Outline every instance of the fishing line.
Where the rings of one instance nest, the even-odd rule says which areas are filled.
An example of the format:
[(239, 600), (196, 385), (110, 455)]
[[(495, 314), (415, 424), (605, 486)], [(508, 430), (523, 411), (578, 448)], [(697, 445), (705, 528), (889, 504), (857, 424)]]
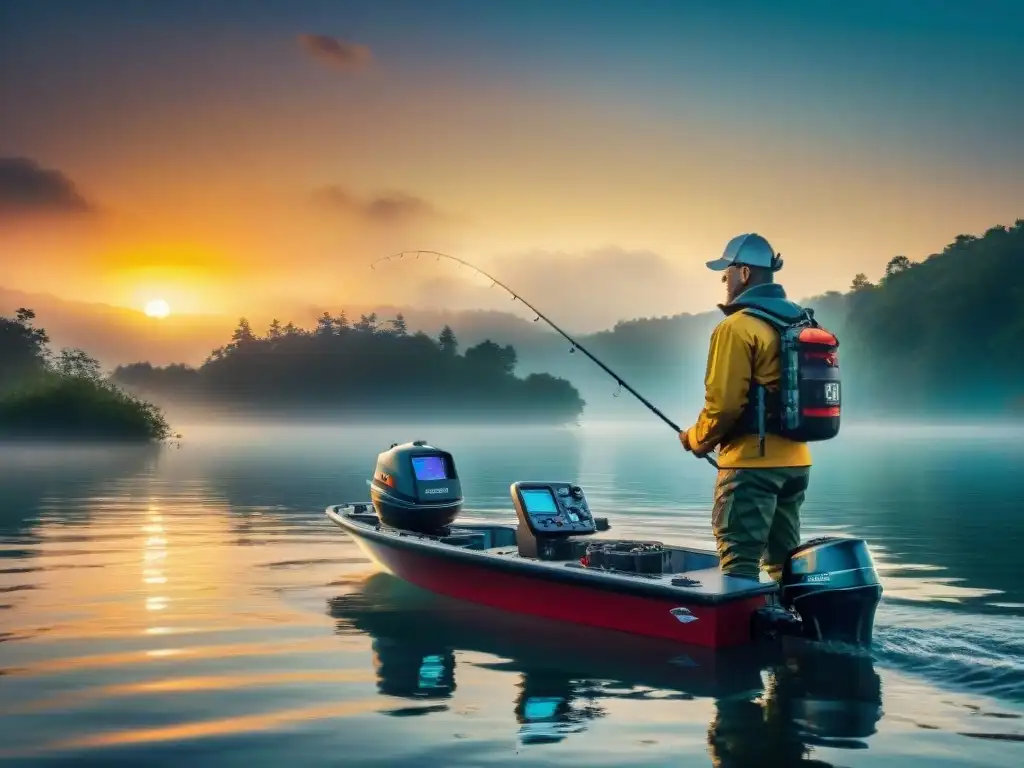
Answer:
[[(418, 259), (420, 255), (434, 256), (438, 261), (442, 258), (455, 262), (470, 269), (491, 281), (492, 287), (497, 286), (509, 293), (513, 301), (519, 300), (536, 315), (534, 322), (542, 320), (571, 344), (569, 352), (574, 353), (577, 349), (616, 381), (618, 388), (613, 396), (617, 397), (622, 388), (627, 390), (649, 410), (671, 428), (677, 435), (683, 430), (658, 408), (640, 394), (617, 374), (565, 332), (561, 328), (515, 291), (501, 281), (474, 265), (460, 258), (439, 252), (427, 250), (405, 251), (380, 258), (371, 263), (370, 268), (375, 270), (378, 263), (403, 259), (408, 255), (413, 255)], [(717, 469), (719, 465), (708, 455), (703, 455), (704, 459)]]

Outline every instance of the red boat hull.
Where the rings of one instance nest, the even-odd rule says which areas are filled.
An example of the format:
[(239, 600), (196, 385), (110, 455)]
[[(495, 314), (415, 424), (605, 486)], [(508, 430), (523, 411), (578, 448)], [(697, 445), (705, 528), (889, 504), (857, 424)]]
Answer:
[[(712, 648), (735, 647), (751, 642), (751, 615), (766, 604), (766, 595), (760, 594), (715, 604), (688, 603), (675, 599), (624, 594), (608, 589), (553, 581), (539, 577), (532, 577), (397, 547), (353, 533), (353, 537), (364, 552), (384, 569), (398, 577), (428, 591), (513, 612), (647, 636), (674, 640), (681, 643)], [(673, 609), (685, 608), (680, 621)]]

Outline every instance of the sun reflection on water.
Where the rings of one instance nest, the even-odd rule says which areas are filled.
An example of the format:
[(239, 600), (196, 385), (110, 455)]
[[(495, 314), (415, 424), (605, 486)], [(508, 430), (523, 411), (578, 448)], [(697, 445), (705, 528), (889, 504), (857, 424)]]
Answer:
[[(146, 564), (161, 561), (166, 561), (168, 552), (167, 547), (167, 539), (161, 535), (151, 535), (144, 540), (143, 553), (143, 583), (148, 586), (166, 585), (168, 581), (164, 569), (155, 567), (146, 567)], [(143, 532), (157, 534), (164, 534), (163, 516), (154, 502), (149, 504), (148, 511), (149, 524), (143, 527)], [(148, 594), (145, 598), (145, 607), (147, 611), (163, 611), (168, 607), (169, 598), (163, 594)]]

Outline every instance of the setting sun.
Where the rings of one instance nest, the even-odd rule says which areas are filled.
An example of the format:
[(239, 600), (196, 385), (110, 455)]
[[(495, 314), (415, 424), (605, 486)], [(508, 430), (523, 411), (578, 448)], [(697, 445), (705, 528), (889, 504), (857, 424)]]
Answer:
[(159, 318), (167, 317), (170, 313), (170, 308), (167, 302), (162, 299), (155, 299), (146, 303), (144, 310), (145, 314), (150, 317)]

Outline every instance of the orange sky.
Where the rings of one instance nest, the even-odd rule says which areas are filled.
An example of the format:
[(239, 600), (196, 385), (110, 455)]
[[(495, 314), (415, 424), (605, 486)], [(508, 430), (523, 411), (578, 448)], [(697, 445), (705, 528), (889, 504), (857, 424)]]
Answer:
[[(834, 88), (843, 82), (842, 62), (833, 63), (835, 114), (783, 91), (755, 121), (713, 89), (714, 77), (667, 84), (674, 101), (659, 100), (656, 86), (613, 89), (598, 74), (567, 88), (574, 70), (535, 71), (527, 44), (475, 69), (453, 53), (418, 66), (390, 52), (387, 37), (366, 22), (366, 58), (337, 63), (285, 31), (251, 31), (213, 46), (201, 37), (155, 37), (151, 49), (116, 39), (124, 48), (105, 59), (97, 39), (74, 38), (74, 47), (93, 68), (85, 73), (49, 60), (27, 43), (8, 55), (23, 58), (24, 94), (37, 94), (16, 117), (0, 118), (0, 156), (25, 158), (64, 175), (92, 209), (86, 215), (45, 208), (0, 211), (0, 286), (139, 308), (150, 298), (164, 297), (175, 311), (237, 315), (267, 304), (409, 302), (442, 306), (505, 305), (504, 300), (451, 285), (452, 269), (442, 264), (370, 272), (367, 263), (394, 250), (421, 248), (445, 250), (494, 271), (525, 293), (563, 304), (551, 314), (598, 327), (623, 317), (706, 310), (721, 298), (721, 285), (701, 265), (737, 233), (755, 230), (766, 236), (786, 260), (781, 280), (795, 296), (845, 287), (858, 270), (875, 277), (895, 253), (921, 259), (960, 234), (1012, 222), (1024, 212), (1024, 179), (999, 167), (965, 133), (951, 156), (946, 138), (874, 140), (901, 127), (898, 119), (839, 124), (836, 115), (853, 110), (855, 93)], [(112, 84), (101, 75), (116, 64), (125, 72)], [(26, 11), (23, 31), (46, 25)]]

